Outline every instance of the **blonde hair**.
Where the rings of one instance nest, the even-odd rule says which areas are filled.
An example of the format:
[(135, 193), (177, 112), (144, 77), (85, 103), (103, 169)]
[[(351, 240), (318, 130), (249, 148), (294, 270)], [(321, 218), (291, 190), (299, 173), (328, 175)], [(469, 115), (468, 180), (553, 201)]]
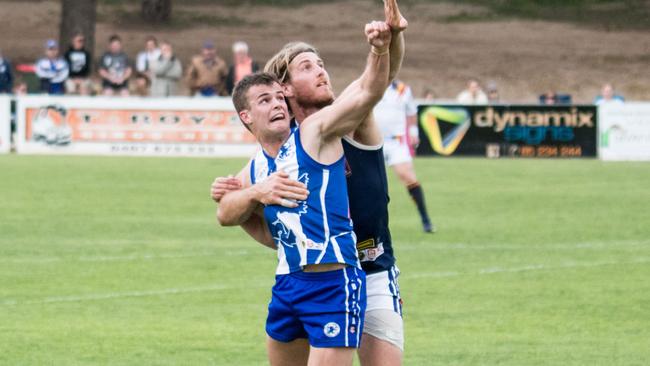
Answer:
[(290, 63), (295, 57), (302, 53), (311, 52), (320, 57), (318, 50), (314, 47), (304, 42), (292, 42), (287, 44), (266, 63), (264, 71), (273, 74), (281, 83), (285, 83), (290, 80), (288, 69)]

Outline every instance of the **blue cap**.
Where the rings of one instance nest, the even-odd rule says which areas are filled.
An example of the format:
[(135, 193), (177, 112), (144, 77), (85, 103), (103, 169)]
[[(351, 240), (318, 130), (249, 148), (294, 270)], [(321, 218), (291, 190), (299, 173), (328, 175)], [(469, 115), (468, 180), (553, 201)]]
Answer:
[(212, 41), (208, 40), (207, 40), (203, 42), (203, 48), (208, 49), (213, 49), (214, 47), (214, 43)]
[(46, 41), (45, 45), (47, 49), (51, 49), (59, 47), (57, 41), (53, 39), (50, 39)]

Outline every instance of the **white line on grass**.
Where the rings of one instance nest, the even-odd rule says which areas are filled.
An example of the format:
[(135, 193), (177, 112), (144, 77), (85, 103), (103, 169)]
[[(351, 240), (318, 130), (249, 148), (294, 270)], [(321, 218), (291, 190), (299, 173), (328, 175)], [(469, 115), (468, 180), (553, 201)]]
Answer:
[(497, 267), (493, 267), (481, 269), (475, 272), (459, 272), (455, 271), (445, 272), (423, 272), (405, 275), (405, 279), (436, 278), (444, 278), (471, 275), (485, 275), (503, 273), (513, 273), (543, 270), (557, 270), (577, 268), (586, 268), (613, 265), (632, 264), (641, 264), (650, 263), (650, 258), (639, 258), (631, 261), (623, 261), (619, 262), (615, 261), (591, 262), (568, 262), (558, 265), (550, 265), (540, 264), (509, 268)]
[(580, 249), (612, 249), (626, 247), (635, 247), (646, 246), (650, 249), (650, 241), (602, 241), (600, 242), (560, 243), (549, 244), (533, 243), (525, 243), (515, 244), (511, 243), (501, 244), (488, 243), (484, 244), (478, 243), (474, 244), (466, 243), (450, 243), (428, 242), (405, 243), (401, 245), (397, 243), (398, 251), (420, 251), (424, 248), (431, 250), (492, 250), (496, 249), (509, 250), (547, 250), (551, 249), (558, 250), (567, 249), (565, 250)]
[[(537, 243), (525, 244), (480, 244), (458, 243), (407, 243), (399, 245), (398, 251), (421, 251), (424, 247), (429, 250), (492, 250), (496, 249), (509, 250), (522, 250), (575, 249), (611, 249), (625, 247), (631, 247), (650, 246), (650, 241), (616, 241), (604, 242), (589, 242), (545, 245)], [(0, 263), (47, 263), (67, 261), (90, 262), (135, 261), (166, 259), (178, 259), (200, 257), (229, 256), (242, 256), (252, 254), (250, 250), (243, 249), (239, 250), (211, 251), (180, 254), (147, 254), (117, 255), (113, 256), (108, 255), (70, 257), (30, 257), (0, 258)]]
[[(77, 295), (63, 296), (54, 296), (41, 299), (20, 301), (18, 300), (3, 300), (0, 304), (5, 306), (26, 305), (39, 305), (56, 303), (94, 301), (127, 298), (174, 295), (181, 294), (231, 290), (241, 288), (241, 284), (235, 285), (216, 285), (199, 287), (179, 288), (175, 288), (156, 290), (135, 291), (100, 294)], [(256, 285), (247, 285), (246, 288), (257, 287), (269, 287), (270, 289), (271, 284), (258, 284)]]
[[(241, 288), (241, 283), (230, 285), (218, 285), (199, 287), (183, 288), (122, 292), (118, 292), (103, 294), (60, 296), (47, 297), (42, 299), (21, 301), (17, 300), (5, 300), (0, 302), (0, 305), (6, 306), (25, 305), (40, 305), (56, 303), (94, 301), (136, 297), (159, 296), (215, 291), (230, 290)], [(650, 263), (650, 258), (640, 258), (631, 261), (583, 262), (568, 262), (558, 265), (546, 265), (542, 264), (521, 266), (512, 268), (494, 267), (482, 269), (475, 272), (459, 272), (455, 271), (443, 272), (427, 272), (417, 273), (405, 276), (408, 279), (435, 278), (442, 278), (455, 277), (467, 275), (485, 275), (501, 273), (515, 273), (540, 270), (556, 270), (576, 268), (586, 268), (611, 265), (634, 264), (641, 264)], [(257, 285), (247, 285), (248, 288), (253, 287), (259, 288), (270, 287), (270, 284), (259, 284), (260, 280)]]
[(247, 250), (228, 250), (218, 252), (214, 251), (206, 252), (199, 252), (180, 254), (137, 254), (118, 256), (120, 255), (112, 256), (105, 255), (95, 256), (65, 257), (38, 257), (0, 258), (0, 263), (47, 263), (67, 261), (90, 262), (102, 262), (125, 261), (139, 261), (165, 259), (177, 259), (201, 257), (228, 256), (243, 256), (251, 253)]

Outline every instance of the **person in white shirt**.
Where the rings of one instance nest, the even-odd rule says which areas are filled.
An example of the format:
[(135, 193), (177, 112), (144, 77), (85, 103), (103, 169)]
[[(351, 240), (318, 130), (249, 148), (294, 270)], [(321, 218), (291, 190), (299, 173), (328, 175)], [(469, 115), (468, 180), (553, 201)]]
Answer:
[(462, 91), (457, 97), (457, 102), (464, 104), (476, 105), (477, 104), (488, 104), (488, 97), (483, 91), (478, 81), (474, 79), (472, 79), (468, 82), (467, 89)]
[(152, 63), (159, 59), (161, 55), (161, 51), (158, 45), (157, 39), (153, 36), (148, 36), (145, 41), (145, 46), (144, 50), (138, 53), (136, 57), (136, 65), (135, 89), (140, 90), (142, 94), (147, 95), (149, 92), (149, 87), (153, 77), (151, 69)]

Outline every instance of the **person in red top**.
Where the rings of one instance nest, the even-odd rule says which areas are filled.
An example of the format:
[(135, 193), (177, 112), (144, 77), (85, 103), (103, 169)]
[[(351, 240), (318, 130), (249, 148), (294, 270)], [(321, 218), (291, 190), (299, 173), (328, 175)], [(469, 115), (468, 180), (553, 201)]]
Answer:
[(228, 93), (231, 95), (236, 84), (243, 78), (248, 75), (259, 71), (259, 66), (249, 55), (249, 47), (244, 41), (239, 41), (234, 43), (232, 47), (233, 57), (233, 65), (230, 66), (226, 82)]

